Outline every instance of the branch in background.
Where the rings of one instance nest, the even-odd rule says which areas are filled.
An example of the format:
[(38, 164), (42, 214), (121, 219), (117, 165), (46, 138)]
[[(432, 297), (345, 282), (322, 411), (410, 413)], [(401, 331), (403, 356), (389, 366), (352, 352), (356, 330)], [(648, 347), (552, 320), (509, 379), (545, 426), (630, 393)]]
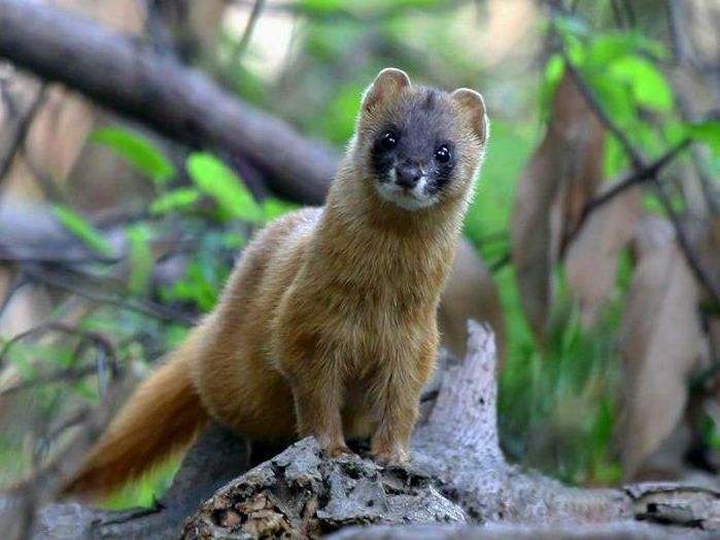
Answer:
[(196, 148), (206, 148), (221, 154), (244, 157), (263, 173), (272, 192), (306, 204), (321, 204), (338, 162), (338, 154), (324, 143), (307, 140), (286, 123), (241, 101), (224, 91), (202, 74), (182, 66), (170, 58), (166, 58), (120, 34), (114, 33), (91, 21), (51, 5), (23, 0), (0, 0), (0, 56), (48, 80), (60, 82), (82, 93), (99, 104), (146, 125), (170, 138)]
[[(698, 281), (708, 292), (715, 302), (720, 303), (720, 290), (718, 286), (710, 277), (702, 266), (691, 246), (679, 217), (672, 207), (670, 200), (658, 178), (658, 171), (649, 177), (652, 180), (661, 203), (670, 218), (675, 230), (678, 244), (688, 265)], [(577, 69), (570, 60), (565, 51), (561, 51), (568, 72), (573, 78), (589, 106), (596, 114), (607, 130), (611, 132), (617, 139), (630, 159), (636, 172), (639, 173), (648, 168), (646, 161), (638, 150), (634, 147), (625, 133), (611, 120), (591, 89)]]
[(677, 155), (687, 148), (692, 142), (688, 137), (669, 150), (658, 159), (620, 181), (586, 204), (575, 227), (566, 238), (561, 249), (561, 256), (564, 254), (567, 248), (577, 236), (584, 225), (592, 213), (632, 187), (645, 182), (655, 177), (661, 170), (675, 159)]
[[(23, 145), (28, 131), (36, 114), (40, 107), (45, 101), (46, 86), (43, 84), (27, 110), (23, 112), (15, 109), (14, 113), (17, 117), (10, 116), (9, 126), (5, 125), (3, 129), (11, 131), (7, 147), (0, 151), (0, 184), (8, 173), (16, 155)], [(8, 103), (12, 103), (12, 97), (6, 96)]]
[(234, 64), (239, 63), (247, 48), (255, 28), (267, 0), (255, 0), (247, 23), (241, 38), (239, 39), (230, 56), (230, 61)]
[(62, 323), (56, 322), (49, 322), (30, 329), (15, 336), (6, 342), (0, 350), (0, 368), (12, 347), (21, 341), (31, 337), (38, 337), (50, 332), (54, 332), (81, 338), (82, 340), (91, 342), (94, 346), (102, 351), (105, 357), (109, 359), (112, 374), (115, 375), (118, 370), (117, 356), (111, 343), (103, 334), (96, 332), (79, 328)]
[(196, 322), (195, 318), (181, 311), (147, 300), (134, 302), (100, 294), (87, 290), (76, 282), (77, 280), (70, 279), (65, 275), (45, 269), (38, 265), (27, 265), (23, 267), (23, 271), (28, 277), (57, 289), (68, 291), (88, 300), (102, 304), (110, 305), (121, 309), (138, 313), (147, 316), (192, 327)]

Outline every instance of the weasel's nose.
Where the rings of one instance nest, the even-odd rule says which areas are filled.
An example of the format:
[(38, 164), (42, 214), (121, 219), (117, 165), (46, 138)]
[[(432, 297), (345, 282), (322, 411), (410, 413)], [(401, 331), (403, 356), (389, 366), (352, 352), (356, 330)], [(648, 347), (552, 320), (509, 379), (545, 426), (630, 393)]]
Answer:
[(411, 189), (415, 187), (422, 176), (422, 171), (418, 166), (411, 163), (401, 163), (396, 166), (396, 184), (406, 189)]

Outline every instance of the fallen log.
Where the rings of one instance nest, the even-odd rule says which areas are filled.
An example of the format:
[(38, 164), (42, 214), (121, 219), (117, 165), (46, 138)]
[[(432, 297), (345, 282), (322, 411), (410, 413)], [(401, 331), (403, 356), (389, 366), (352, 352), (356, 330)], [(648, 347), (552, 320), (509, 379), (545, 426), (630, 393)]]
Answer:
[[(167, 495), (152, 509), (127, 512), (98, 510), (76, 504), (54, 504), (40, 509), (34, 522), (33, 538), (89, 538), (188, 538), (315, 537), (327, 535), (340, 539), (367, 538), (545, 538), (614, 536), (663, 538), (678, 534), (708, 538), (720, 530), (720, 493), (713, 490), (675, 484), (643, 484), (614, 489), (585, 489), (566, 486), (557, 481), (507, 463), (499, 447), (496, 418), (496, 358), (492, 335), (487, 329), (471, 321), (467, 355), (463, 362), (445, 359), (424, 397), (423, 417), (414, 435), (411, 462), (407, 467), (380, 467), (367, 457), (361, 444), (357, 455), (324, 460), (313, 438), (305, 439), (249, 470), (252, 459), (245, 444), (217, 425), (209, 428), (192, 448)], [(18, 509), (17, 499), (0, 499), (0, 515), (11, 521)]]

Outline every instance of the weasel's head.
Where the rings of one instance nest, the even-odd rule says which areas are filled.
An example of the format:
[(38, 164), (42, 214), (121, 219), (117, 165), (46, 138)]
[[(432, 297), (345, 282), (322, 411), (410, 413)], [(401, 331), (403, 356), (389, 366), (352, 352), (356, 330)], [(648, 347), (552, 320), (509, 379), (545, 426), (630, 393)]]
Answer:
[(482, 96), (477, 91), (461, 88), (450, 93), (412, 84), (405, 72), (389, 67), (380, 73), (364, 94), (357, 129), (354, 152), (360, 152), (359, 161), (368, 168), (363, 176), (371, 181), (379, 198), (411, 212), (434, 206), (450, 200), (469, 199), (477, 171), (482, 159), (489, 132), (489, 127)]

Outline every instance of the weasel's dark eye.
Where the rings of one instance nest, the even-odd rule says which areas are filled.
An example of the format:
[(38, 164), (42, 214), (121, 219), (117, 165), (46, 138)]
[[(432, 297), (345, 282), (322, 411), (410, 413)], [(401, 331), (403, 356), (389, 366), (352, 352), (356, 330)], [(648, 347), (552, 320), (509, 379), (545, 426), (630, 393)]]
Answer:
[(382, 147), (386, 150), (390, 150), (396, 147), (398, 139), (398, 137), (395, 133), (391, 131), (386, 131), (382, 136), (380, 142)]
[(439, 163), (444, 164), (449, 162), (451, 156), (450, 151), (447, 146), (443, 145), (436, 150), (435, 154), (435, 158)]

